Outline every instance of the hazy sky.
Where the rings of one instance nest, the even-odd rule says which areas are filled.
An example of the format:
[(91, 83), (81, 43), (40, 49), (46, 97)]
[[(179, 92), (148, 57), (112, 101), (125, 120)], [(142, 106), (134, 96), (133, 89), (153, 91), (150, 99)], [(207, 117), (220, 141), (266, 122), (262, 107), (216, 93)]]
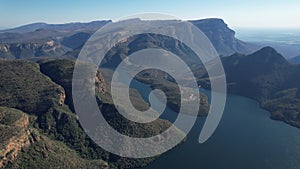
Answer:
[(245, 27), (274, 28), (300, 28), (300, 0), (179, 0), (101, 0), (44, 0), (0, 0), (0, 28), (8, 28), (35, 22), (59, 23), (72, 22), (83, 22), (95, 20), (110, 19), (114, 20), (132, 14), (146, 12), (160, 12), (173, 15), (183, 19), (199, 19), (211, 17), (216, 17), (224, 19), (232, 28)]

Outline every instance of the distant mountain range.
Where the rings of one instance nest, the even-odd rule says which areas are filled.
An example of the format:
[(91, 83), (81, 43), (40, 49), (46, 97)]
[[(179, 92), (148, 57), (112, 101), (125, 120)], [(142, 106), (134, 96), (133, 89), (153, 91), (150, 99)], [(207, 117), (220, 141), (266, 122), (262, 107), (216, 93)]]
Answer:
[[(290, 62), (294, 64), (300, 64), (300, 55), (298, 56), (296, 56), (289, 59), (289, 63)], [(300, 52), (300, 51), (299, 50), (299, 52)]]
[[(72, 82), (75, 59), (86, 41), (95, 31), (111, 21), (97, 21), (92, 23), (51, 24), (39, 23), (22, 26), (17, 28), (0, 31), (0, 58), (5, 58), (0, 60), (0, 127), (1, 131), (0, 148), (0, 167), (11, 168), (109, 168), (133, 168), (145, 166), (157, 158), (137, 159), (123, 158), (110, 153), (97, 146), (86, 134), (80, 125), (74, 110), (72, 99)], [(190, 21), (205, 33), (219, 53), (225, 70), (229, 92), (235, 93), (255, 99), (260, 102), (261, 106), (271, 112), (271, 118), (283, 121), (293, 126), (300, 127), (300, 81), (297, 77), (300, 73), (300, 65), (289, 63), (284, 57), (271, 47), (265, 47), (255, 52), (259, 46), (241, 41), (235, 38), (235, 32), (229, 28), (222, 19), (205, 19), (205, 20)], [(124, 57), (147, 47), (160, 47), (181, 55), (188, 65), (192, 67), (199, 84), (205, 88), (210, 88), (210, 81), (202, 64), (195, 64), (194, 55), (186, 46), (170, 38), (155, 34), (144, 34), (129, 38), (126, 42), (119, 43), (108, 52), (102, 64), (101, 71), (97, 70), (95, 89), (97, 101), (102, 112), (110, 125), (120, 132), (129, 136), (140, 137), (149, 137), (162, 132), (172, 124), (166, 120), (158, 119), (148, 124), (134, 123), (124, 118), (118, 113), (112, 102), (109, 85), (113, 70)], [(153, 71), (146, 71), (139, 74), (140, 81), (150, 84), (152, 88), (160, 88), (165, 91), (172, 109), (178, 109), (180, 101), (173, 80), (164, 74)], [(136, 106), (141, 109), (145, 110), (150, 107), (141, 97), (137, 90), (131, 88), (132, 98), (137, 101)], [(202, 109), (199, 115), (206, 115), (209, 108), (207, 97), (202, 97), (201, 104)], [(166, 141), (171, 138), (167, 135), (162, 138)], [(37, 62), (26, 61), (22, 59), (31, 59)]]
[(283, 55), (285, 58), (290, 59), (300, 54), (300, 33), (299, 29), (287, 28), (275, 28), (271, 29), (263, 28), (238, 28), (236, 31), (238, 32), (237, 36), (238, 38), (243, 40), (244, 41), (253, 43), (257, 44), (261, 46), (270, 46)]
[(94, 21), (86, 23), (82, 23), (78, 22), (62, 24), (49, 24), (41, 22), (37, 23), (34, 23), (18, 27), (10, 29), (0, 30), (0, 33), (27, 33), (32, 32), (39, 29), (54, 30), (60, 32), (67, 32), (71, 31), (71, 32), (90, 31), (88, 30), (92, 31), (96, 30), (100, 28), (104, 25), (111, 22), (111, 20), (105, 20), (101, 21)]
[[(52, 57), (61, 58), (65, 54), (70, 54), (70, 51), (81, 47), (93, 33), (104, 25), (111, 22), (110, 20), (106, 21), (95, 21), (87, 23), (77, 23), (57, 24), (35, 23), (15, 28), (3, 30), (0, 31), (0, 58), (19, 59), (37, 57)], [(235, 38), (235, 32), (227, 26), (222, 19), (217, 19), (214, 18), (210, 19), (189, 21), (192, 23), (205, 33), (221, 56), (227, 56), (237, 52), (239, 53), (248, 54), (258, 49), (260, 46), (253, 44), (244, 42)], [(78, 54), (78, 52), (73, 54)]]

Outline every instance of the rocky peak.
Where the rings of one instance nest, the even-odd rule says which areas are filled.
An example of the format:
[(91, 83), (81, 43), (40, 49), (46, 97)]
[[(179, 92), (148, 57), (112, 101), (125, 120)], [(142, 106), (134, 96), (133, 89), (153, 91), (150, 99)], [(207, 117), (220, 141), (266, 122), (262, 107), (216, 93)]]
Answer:
[(258, 49), (258, 47), (253, 45), (253, 44), (246, 43), (237, 39), (235, 36), (235, 32), (231, 29), (228, 26), (222, 19), (214, 18), (209, 18), (211, 19), (207, 19), (190, 21), (192, 23), (202, 31), (209, 39), (219, 54), (219, 55), (224, 56), (228, 56), (238, 52), (238, 53), (249, 54)]
[(266, 64), (268, 63), (271, 64), (287, 65), (287, 66), (289, 65), (287, 60), (273, 48), (268, 46), (267, 46), (250, 55), (249, 58), (250, 59), (257, 62), (257, 63)]

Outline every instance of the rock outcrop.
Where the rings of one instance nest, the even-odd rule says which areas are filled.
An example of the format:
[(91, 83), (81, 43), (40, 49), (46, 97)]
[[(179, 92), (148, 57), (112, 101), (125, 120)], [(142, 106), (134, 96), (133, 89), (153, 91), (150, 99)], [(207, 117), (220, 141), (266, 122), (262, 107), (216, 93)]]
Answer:
[(96, 86), (96, 90), (100, 91), (102, 94), (105, 94), (107, 90), (106, 89), (106, 83), (104, 78), (102, 72), (98, 71), (97, 72), (95, 80)]
[(68, 51), (68, 49), (61, 45), (58, 41), (52, 40), (44, 40), (46, 41), (38, 42), (32, 42), (28, 43), (24, 42), (20, 43), (4, 43), (0, 44), (0, 54), (2, 58), (15, 59), (25, 58), (36, 57), (47, 57), (58, 56), (62, 55)]
[(0, 113), (1, 137), (0, 162), (0, 168), (4, 167), (7, 164), (11, 162), (16, 159), (20, 151), (25, 147), (31, 146), (30, 145), (35, 142), (39, 140), (38, 136), (32, 133), (29, 128), (29, 117), (24, 113), (18, 110), (9, 108), (1, 107), (0, 108)]
[(190, 22), (194, 24), (194, 25), (198, 27), (209, 39), (219, 54), (220, 55), (224, 56), (228, 56), (237, 52), (240, 53), (245, 54), (249, 54), (257, 50), (258, 50), (259, 46), (241, 41), (235, 37), (235, 32), (231, 29), (228, 26), (222, 19), (214, 18), (209, 18), (211, 19), (195, 20)]
[(64, 104), (66, 97), (65, 93), (66, 92), (62, 91), (61, 92), (59, 95), (59, 105), (62, 106)]

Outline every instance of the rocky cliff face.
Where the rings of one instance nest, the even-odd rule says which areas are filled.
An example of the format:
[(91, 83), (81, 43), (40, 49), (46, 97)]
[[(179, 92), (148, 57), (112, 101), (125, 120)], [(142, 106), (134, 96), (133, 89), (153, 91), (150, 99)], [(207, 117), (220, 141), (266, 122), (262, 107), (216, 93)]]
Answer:
[[(13, 29), (0, 31), (0, 57), (2, 58), (15, 59), (33, 57), (63, 57), (67, 54), (69, 58), (76, 58), (80, 50), (79, 50), (82, 46), (93, 33), (104, 25), (111, 21), (104, 21), (102, 22), (93, 22), (85, 24), (80, 23), (74, 24), (49, 25), (45, 24), (33, 24)], [(260, 46), (248, 43), (238, 40), (235, 36), (235, 32), (229, 28), (227, 24), (221, 19), (210, 19), (189, 21), (203, 31), (212, 43), (220, 55), (227, 56), (237, 52), (244, 54), (249, 54), (259, 49)], [(141, 36), (142, 42), (145, 36)], [(171, 45), (175, 41), (170, 41)]]
[(29, 128), (29, 120), (28, 116), (24, 113), (15, 109), (0, 107), (1, 135), (0, 159), (0, 168), (11, 162), (16, 159), (20, 151), (24, 148), (29, 146), (34, 142), (38, 140), (38, 136), (37, 138), (34, 134), (33, 135)]
[(93, 21), (95, 22), (83, 23), (78, 23), (56, 24), (37, 23), (26, 25), (19, 27), (11, 29), (4, 30), (0, 30), (0, 57), (10, 59), (16, 59), (32, 57), (60, 57), (64, 54), (70, 50), (70, 48), (74, 49), (81, 46), (88, 39), (91, 34), (103, 26), (112, 21)]
[(237, 52), (239, 53), (248, 54), (255, 51), (259, 48), (259, 46), (241, 41), (236, 38), (235, 36), (235, 32), (231, 29), (228, 26), (222, 19), (213, 18), (211, 19), (207, 19), (191, 21), (194, 25), (198, 27), (209, 39), (216, 49), (219, 54), (219, 55), (228, 56), (232, 54)]
[(45, 40), (47, 41), (32, 43), (28, 43), (24, 42), (20, 43), (4, 43), (0, 44), (0, 53), (1, 57), (11, 59), (16, 59), (34, 57), (46, 57), (59, 56), (67, 52), (68, 50), (67, 48), (61, 45), (58, 41), (52, 40)]
[(106, 88), (106, 83), (102, 73), (103, 72), (97, 71), (95, 80), (96, 86), (95, 84), (96, 90), (97, 90), (103, 94), (105, 94), (107, 89)]

